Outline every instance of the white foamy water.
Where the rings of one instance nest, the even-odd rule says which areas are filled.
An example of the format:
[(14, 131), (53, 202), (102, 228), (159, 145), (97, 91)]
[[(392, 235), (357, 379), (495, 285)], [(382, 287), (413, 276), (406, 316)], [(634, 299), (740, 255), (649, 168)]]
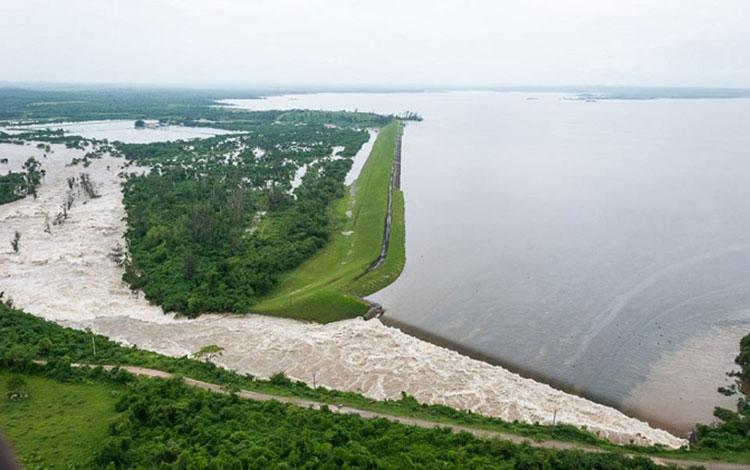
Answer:
[(369, 129), (369, 139), (358, 151), (353, 158), (352, 166), (347, 174), (345, 178), (345, 184), (350, 187), (358, 177), (371, 151), (377, 136), (377, 130), (373, 129)]
[(6, 143), (0, 143), (0, 175), (5, 175), (11, 172), (24, 172), (23, 165), (31, 156), (43, 163), (45, 152), (28, 143), (22, 145)]
[[(22, 233), (20, 253), (12, 253), (9, 243), (0, 248), (0, 288), (19, 307), (35, 315), (77, 328), (88, 328), (122, 342), (173, 356), (189, 354), (208, 344), (218, 344), (226, 349), (219, 361), (225, 367), (264, 378), (280, 370), (299, 380), (341, 390), (356, 391), (373, 398), (398, 398), (402, 390), (426, 403), (440, 403), (510, 420), (550, 423), (555, 413), (558, 421), (583, 426), (617, 442), (658, 443), (679, 447), (686, 442), (613, 409), (560, 391), (493, 366), (411, 337), (376, 321), (350, 320), (327, 325), (320, 325), (255, 315), (205, 315), (196, 320), (176, 319), (132, 293), (121, 280), (122, 271), (106, 256), (121, 241), (125, 227), (118, 172), (123, 161), (106, 156), (92, 162), (89, 168), (65, 166), (79, 152), (57, 145), (43, 163), (47, 173), (36, 200), (29, 198), (0, 206), (0, 240), (10, 240), (14, 231)], [(45, 214), (56, 214), (67, 193), (66, 179), (83, 171), (88, 172), (102, 197), (76, 202), (69, 212), (69, 220), (45, 233)]]

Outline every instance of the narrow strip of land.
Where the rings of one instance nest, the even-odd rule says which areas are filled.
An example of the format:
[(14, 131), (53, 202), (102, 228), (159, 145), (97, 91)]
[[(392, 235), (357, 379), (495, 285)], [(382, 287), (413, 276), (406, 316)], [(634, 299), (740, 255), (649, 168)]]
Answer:
[(381, 267), (385, 261), (388, 251), (391, 236), (393, 217), (394, 191), (400, 189), (401, 145), (402, 147), (402, 135), (400, 132), (396, 137), (394, 153), (394, 157), (392, 165), (391, 175), (389, 181), (387, 211), (385, 221), (384, 233), (381, 251), (378, 257), (373, 263), (368, 270), (369, 272), (374, 271)]
[[(404, 265), (404, 235), (403, 194), (394, 186), (394, 162), (404, 125), (395, 119), (380, 130), (371, 152), (350, 192), (338, 201), (334, 211), (333, 232), (329, 241), (320, 251), (297, 268), (283, 275), (278, 287), (253, 308), (253, 312), (326, 323), (365, 314), (371, 306), (361, 298), (385, 287), (398, 277)], [(384, 240), (384, 220), (387, 233)]]
[[(606, 452), (606, 450), (587, 445), (555, 440), (535, 440), (513, 434), (486, 430), (416, 418), (399, 416), (346, 406), (331, 406), (325, 403), (304, 399), (245, 390), (230, 391), (220, 385), (189, 378), (183, 376), (182, 381), (187, 385), (217, 393), (226, 394), (233, 393), (242, 398), (257, 401), (275, 401), (306, 408), (319, 409), (326, 408), (335, 413), (352, 414), (368, 419), (380, 418), (406, 425), (431, 429), (437, 427), (449, 429), (453, 432), (466, 432), (478, 437), (486, 439), (495, 439), (542, 448), (564, 450), (578, 450), (588, 452)], [(651, 456), (640, 454), (625, 454), (632, 457), (638, 456), (649, 458), (657, 464), (673, 465), (681, 467), (698, 467), (702, 466), (710, 470), (731, 470), (750, 469), (750, 465), (713, 461), (695, 461)], [(169, 379), (174, 378), (174, 374), (154, 369), (132, 366), (119, 366), (119, 368), (137, 376), (153, 378)], [(112, 370), (116, 366), (104, 365), (104, 370)], [(74, 367), (90, 367), (86, 364), (73, 364)], [(44, 365), (47, 361), (33, 361)]]

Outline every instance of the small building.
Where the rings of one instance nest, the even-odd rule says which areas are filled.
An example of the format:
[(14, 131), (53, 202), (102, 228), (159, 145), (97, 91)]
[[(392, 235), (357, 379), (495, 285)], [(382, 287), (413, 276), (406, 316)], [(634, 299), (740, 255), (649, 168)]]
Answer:
[(140, 129), (146, 128), (151, 129), (160, 128), (161, 124), (159, 120), (147, 119), (140, 119), (135, 121), (135, 128)]

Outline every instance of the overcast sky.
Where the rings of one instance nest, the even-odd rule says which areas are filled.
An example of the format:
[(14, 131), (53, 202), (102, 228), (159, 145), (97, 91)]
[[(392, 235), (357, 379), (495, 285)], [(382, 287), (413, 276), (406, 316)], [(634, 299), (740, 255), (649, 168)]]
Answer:
[(375, 0), (0, 0), (0, 81), (26, 81), (213, 86), (289, 85), (414, 86), (616, 85), (650, 85), (750, 87), (750, 0)]

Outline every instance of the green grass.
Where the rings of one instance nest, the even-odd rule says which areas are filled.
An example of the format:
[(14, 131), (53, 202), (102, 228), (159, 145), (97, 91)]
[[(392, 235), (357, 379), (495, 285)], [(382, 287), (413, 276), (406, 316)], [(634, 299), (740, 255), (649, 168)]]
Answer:
[[(618, 446), (605, 441), (587, 431), (568, 425), (547, 426), (505, 421), (440, 405), (426, 405), (418, 403), (413, 397), (405, 396), (398, 400), (377, 401), (353, 392), (344, 392), (320, 387), (313, 389), (303, 383), (289, 380), (260, 380), (207, 363), (187, 358), (173, 358), (131, 347), (124, 347), (102, 336), (63, 327), (0, 304), (0, 369), (19, 366), (18, 358), (55, 360), (64, 357), (77, 363), (130, 365), (152, 368), (221, 385), (230, 390), (246, 389), (282, 396), (302, 398), (334, 405), (340, 404), (366, 410), (430, 420), (448, 425), (463, 425), (481, 429), (515, 434), (537, 440), (551, 439), (588, 445), (612, 452), (627, 452), (675, 458), (684, 458), (697, 460), (718, 459), (735, 462), (750, 463), (750, 455), (746, 452), (728, 452), (717, 449), (684, 450), (668, 451), (655, 447)], [(6, 432), (6, 411), (0, 406), (0, 432)], [(0, 402), (5, 398), (5, 378), (0, 375)], [(96, 341), (97, 355), (92, 354), (92, 337)], [(60, 387), (78, 387), (71, 385), (60, 385)]]
[(254, 312), (327, 323), (364, 314), (370, 307), (360, 298), (383, 288), (395, 280), (403, 269), (405, 257), (404, 238), (404, 199), (401, 191), (395, 191), (394, 198), (392, 236), (386, 260), (380, 268), (372, 272), (366, 273), (368, 267), (379, 256), (384, 234), (384, 222), (387, 211), (388, 191), (396, 138), (402, 131), (402, 123), (394, 121), (382, 128), (352, 191), (338, 201), (334, 209), (334, 229), (330, 241), (315, 255), (300, 266), (284, 275), (276, 289), (252, 308)]
[(0, 431), (12, 445), (26, 469), (38, 468), (53, 469), (88, 468), (102, 438), (107, 435), (109, 425), (118, 417), (114, 407), (120, 388), (110, 384), (80, 384), (66, 383), (31, 375), (23, 375), (29, 397), (25, 400), (11, 401), (6, 396), (6, 383), (11, 374), (0, 370)]
[(405, 262), (405, 231), (404, 208), (404, 196), (402, 191), (398, 190), (394, 190), (392, 228), (390, 241), (387, 256), (382, 266), (378, 269), (372, 272), (368, 272), (363, 276), (355, 280), (350, 286), (350, 290), (356, 295), (362, 297), (378, 291), (386, 287), (397, 279), (403, 270)]

